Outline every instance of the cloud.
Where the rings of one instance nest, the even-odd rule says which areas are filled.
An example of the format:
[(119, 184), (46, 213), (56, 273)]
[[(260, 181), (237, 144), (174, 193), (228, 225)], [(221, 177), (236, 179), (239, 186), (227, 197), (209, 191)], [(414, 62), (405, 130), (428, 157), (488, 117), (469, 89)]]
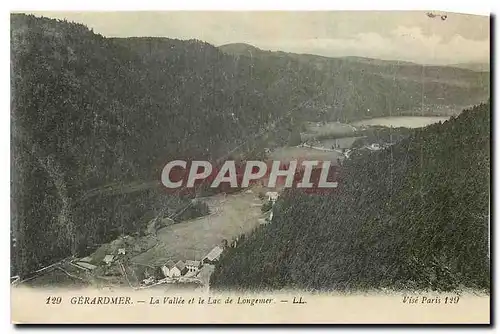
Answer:
[(359, 33), (349, 38), (320, 38), (297, 40), (293, 39), (274, 41), (255, 41), (256, 46), (266, 49), (275, 50), (286, 50), (292, 52), (317, 54), (331, 57), (355, 56), (418, 62), (432, 64), (471, 62), (489, 62), (490, 49), (488, 40), (472, 40), (456, 35), (447, 41), (437, 35), (425, 35), (420, 27), (412, 27), (400, 26), (384, 36), (374, 32)]
[(489, 44), (489, 18), (484, 16), (447, 13), (447, 20), (429, 18), (425, 12), (414, 11), (402, 12), (341, 12), (291, 12), (270, 12), (79, 12), (40, 12), (36, 14), (50, 17), (67, 18), (87, 25), (103, 35), (116, 37), (139, 36), (151, 36), (187, 39), (195, 38), (217, 45), (232, 43), (248, 43), (263, 49), (316, 54), (327, 56), (355, 56), (408, 61), (435, 64), (469, 62), (488, 62), (490, 53)]

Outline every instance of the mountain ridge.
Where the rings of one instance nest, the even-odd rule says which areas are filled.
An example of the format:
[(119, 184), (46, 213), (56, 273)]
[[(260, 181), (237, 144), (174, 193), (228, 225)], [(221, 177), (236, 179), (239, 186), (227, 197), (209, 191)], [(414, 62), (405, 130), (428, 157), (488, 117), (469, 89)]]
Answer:
[(249, 51), (257, 52), (294, 55), (297, 56), (301, 56), (314, 57), (320, 59), (328, 59), (351, 60), (357, 62), (365, 63), (386, 64), (386, 65), (393, 64), (404, 66), (410, 66), (443, 67), (455, 67), (464, 70), (468, 70), (476, 72), (490, 72), (490, 67), (489, 63), (477, 62), (452, 63), (450, 64), (429, 64), (403, 60), (393, 59), (385, 59), (356, 56), (328, 56), (309, 53), (300, 53), (278, 50), (274, 51), (262, 49), (247, 43), (229, 43), (217, 46), (219, 49), (228, 54), (243, 56), (249, 56)]

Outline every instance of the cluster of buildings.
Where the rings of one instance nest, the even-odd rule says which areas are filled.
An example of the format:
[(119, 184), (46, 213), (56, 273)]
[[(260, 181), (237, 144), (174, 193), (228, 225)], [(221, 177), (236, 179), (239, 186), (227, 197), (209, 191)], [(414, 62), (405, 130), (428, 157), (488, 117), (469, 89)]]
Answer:
[(180, 260), (176, 263), (170, 260), (162, 266), (161, 270), (164, 276), (170, 278), (178, 277), (186, 275), (188, 273), (197, 273), (201, 269), (202, 265), (201, 261), (196, 261), (190, 260), (184, 261)]
[(104, 265), (109, 266), (126, 254), (126, 248), (118, 248), (115, 254), (106, 254), (102, 260), (103, 261), (94, 262), (97, 264), (92, 264), (93, 258), (89, 256), (71, 262), (71, 265), (79, 269), (92, 270), (96, 269), (98, 265)]
[(271, 204), (274, 204), (278, 198), (280, 193), (272, 191), (274, 192), (266, 192), (265, 196), (269, 199), (267, 200), (273, 203)]
[(386, 148), (390, 146), (394, 145), (394, 143), (385, 143), (381, 144), (377, 143), (371, 143), (373, 144), (363, 146), (363, 147), (356, 149), (350, 149), (344, 150), (343, 155), (344, 153), (345, 158), (349, 158), (352, 153), (357, 150), (360, 151), (368, 150), (369, 151), (378, 151)]
[(197, 275), (202, 267), (207, 264), (215, 264), (220, 258), (223, 251), (223, 247), (216, 245), (201, 261), (197, 260), (188, 260), (184, 261), (180, 260), (176, 262), (170, 260), (155, 270), (155, 273), (151, 274), (146, 274), (147, 277), (142, 281), (143, 284), (148, 285), (154, 283), (158, 279), (170, 278), (171, 279), (185, 277), (193, 277)]
[(204, 264), (215, 264), (219, 259), (224, 249), (220, 246), (215, 246), (201, 261), (195, 260), (190, 260), (184, 261), (180, 260), (175, 263), (174, 261), (170, 260), (165, 263), (161, 268), (163, 275), (167, 278), (172, 278), (184, 276), (193, 276), (197, 274)]

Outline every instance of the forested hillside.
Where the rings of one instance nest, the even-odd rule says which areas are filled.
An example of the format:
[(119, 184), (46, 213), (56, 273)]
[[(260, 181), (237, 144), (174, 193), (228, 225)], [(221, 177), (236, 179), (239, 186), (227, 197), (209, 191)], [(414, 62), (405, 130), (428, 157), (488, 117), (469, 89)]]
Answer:
[(334, 120), (346, 121), (383, 116), (406, 115), (455, 115), (465, 108), (486, 100), (489, 95), (489, 72), (476, 72), (466, 69), (441, 66), (426, 66), (409, 62), (389, 61), (357, 57), (332, 58), (313, 55), (265, 51), (244, 43), (235, 43), (218, 47), (225, 53), (236, 56), (239, 62), (249, 61), (268, 67), (270, 76), (281, 68), (286, 74), (300, 76), (297, 84), (306, 87), (312, 94), (321, 93), (321, 98), (312, 101), (302, 108), (304, 117), (310, 120)]
[[(13, 271), (18, 274), (27, 273), (51, 261), (73, 254), (88, 252), (88, 248), (110, 240), (120, 233), (139, 233), (144, 224), (141, 218), (161, 207), (168, 213), (183, 208), (189, 200), (166, 194), (155, 187), (146, 191), (134, 192), (129, 182), (141, 189), (142, 183), (159, 182), (161, 170), (167, 161), (177, 159), (201, 159), (218, 160), (237, 148), (244, 153), (252, 149), (251, 137), (297, 101), (292, 98), (286, 103), (263, 94), (265, 87), (256, 90), (251, 80), (248, 66), (234, 66), (233, 57), (224, 55), (214, 47), (203, 42), (170, 40), (161, 46), (164, 52), (160, 58), (148, 57), (139, 46), (134, 51), (134, 40), (126, 41), (125, 45), (94, 33), (82, 25), (63, 21), (24, 15), (11, 15), (12, 220), (13, 237), (15, 241)], [(289, 134), (284, 120), (277, 125), (284, 125), (284, 139)]]
[(214, 272), (211, 282), (215, 289), (270, 289), (293, 288), (320, 290), (358, 290), (383, 288), (398, 289), (424, 289), (447, 290), (459, 288), (489, 289), (489, 260), (490, 156), (490, 102), (477, 106), (442, 124), (437, 124), (416, 130), (407, 138), (385, 150), (355, 155), (345, 162), (339, 177), (339, 186), (334, 194), (317, 196), (290, 191), (285, 193), (275, 205), (273, 223), (259, 227), (253, 234), (245, 237), (235, 248), (229, 248)]

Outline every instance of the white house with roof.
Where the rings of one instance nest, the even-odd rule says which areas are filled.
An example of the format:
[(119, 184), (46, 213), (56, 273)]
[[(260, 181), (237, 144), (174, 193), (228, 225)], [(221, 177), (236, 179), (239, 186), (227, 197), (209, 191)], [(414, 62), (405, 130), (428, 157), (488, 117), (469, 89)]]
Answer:
[(85, 262), (78, 262), (74, 263), (78, 267), (79, 267), (89, 270), (93, 270), (98, 266)]
[(218, 261), (223, 251), (223, 248), (217, 245), (204, 257), (202, 261), (204, 264), (207, 263), (212, 264)]
[(372, 143), (369, 147), (368, 145), (368, 149), (373, 151), (377, 151), (382, 149), (378, 143)]
[[(178, 268), (176, 271), (175, 268), (176, 268), (175, 264), (172, 260), (168, 260), (161, 268), (161, 269), (165, 277), (173, 277), (174, 274), (177, 274)], [(177, 276), (180, 276), (180, 272), (179, 275)]]
[(108, 265), (110, 265), (113, 261), (115, 257), (114, 255), (107, 255), (103, 258), (103, 262), (104, 262)]
[(277, 192), (266, 192), (266, 197), (268, 197), (268, 200), (274, 202), (278, 199), (279, 195), (279, 193)]
[(191, 260), (186, 260), (185, 264), (188, 271), (188, 272), (192, 273), (194, 272), (198, 272), (202, 265), (201, 261)]
[[(173, 273), (174, 273), (173, 277), (176, 276), (181, 276), (187, 273), (188, 270), (185, 263), (181, 260), (180, 260), (176, 263), (175, 268), (176, 269)], [(170, 272), (172, 273), (172, 271)]]

